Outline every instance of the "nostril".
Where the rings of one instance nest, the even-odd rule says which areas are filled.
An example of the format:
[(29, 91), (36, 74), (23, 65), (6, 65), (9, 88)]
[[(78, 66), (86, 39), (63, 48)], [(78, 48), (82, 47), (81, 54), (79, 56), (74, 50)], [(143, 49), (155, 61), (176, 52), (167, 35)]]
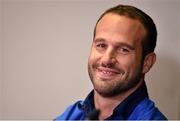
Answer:
[(107, 56), (105, 56), (102, 58), (101, 59), (102, 64), (101, 64), (103, 67), (112, 68), (116, 65), (117, 61), (115, 57)]
[(114, 64), (112, 63), (102, 63), (101, 66), (104, 67), (109, 68), (113, 68), (114, 66)]

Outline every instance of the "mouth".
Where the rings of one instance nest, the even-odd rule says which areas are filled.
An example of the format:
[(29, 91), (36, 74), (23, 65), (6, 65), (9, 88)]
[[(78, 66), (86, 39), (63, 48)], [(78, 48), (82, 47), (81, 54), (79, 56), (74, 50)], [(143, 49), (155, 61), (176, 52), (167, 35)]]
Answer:
[(98, 77), (104, 80), (109, 80), (113, 79), (118, 76), (122, 76), (123, 73), (120, 71), (116, 69), (107, 68), (103, 67), (98, 67), (97, 69), (97, 73)]

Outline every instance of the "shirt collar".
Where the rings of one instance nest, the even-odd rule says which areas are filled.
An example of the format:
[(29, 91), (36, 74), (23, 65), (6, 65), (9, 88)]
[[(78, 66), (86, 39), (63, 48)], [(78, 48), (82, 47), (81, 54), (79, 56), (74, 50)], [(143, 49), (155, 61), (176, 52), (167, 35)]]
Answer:
[(93, 89), (85, 99), (82, 105), (82, 109), (84, 110), (86, 117), (87, 115), (87, 114), (93, 110), (95, 108), (94, 103), (94, 92)]
[(117, 113), (117, 114), (122, 116), (124, 118), (122, 119), (127, 119), (130, 115), (139, 102), (145, 98), (148, 97), (147, 88), (145, 82), (143, 82), (139, 88), (131, 94), (123, 101), (115, 108), (113, 114)]
[[(138, 89), (131, 94), (123, 101), (114, 109), (113, 114), (107, 119), (112, 119), (112, 117), (116, 115), (120, 115), (124, 119), (128, 119), (129, 116), (140, 101), (144, 99), (146, 97), (148, 97), (147, 88), (145, 82), (145, 80)], [(90, 112), (95, 108), (94, 103), (94, 91), (91, 91), (84, 101), (82, 107), (83, 105), (83, 109), (85, 113), (86, 116), (89, 112)]]

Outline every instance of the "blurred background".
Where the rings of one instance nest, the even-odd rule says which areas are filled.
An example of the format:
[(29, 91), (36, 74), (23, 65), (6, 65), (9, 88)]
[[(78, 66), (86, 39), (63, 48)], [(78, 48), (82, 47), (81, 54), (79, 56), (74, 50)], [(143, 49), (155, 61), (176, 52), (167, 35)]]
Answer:
[(158, 33), (158, 38), (156, 50), (157, 56), (157, 61), (155, 65), (146, 77), (150, 97), (154, 100), (161, 111), (170, 119), (180, 119), (180, 56), (179, 52), (180, 44), (180, 13), (180, 0), (120, 0), (75, 0), (0, 0), (0, 119), (13, 119), (17, 120), (22, 119), (34, 120), (47, 119), (53, 119), (65, 110), (65, 108), (78, 100), (83, 100), (93, 88), (87, 73), (87, 61), (92, 40), (94, 25), (99, 17), (105, 10), (118, 4), (126, 4), (133, 5), (141, 9), (152, 17), (157, 25)]

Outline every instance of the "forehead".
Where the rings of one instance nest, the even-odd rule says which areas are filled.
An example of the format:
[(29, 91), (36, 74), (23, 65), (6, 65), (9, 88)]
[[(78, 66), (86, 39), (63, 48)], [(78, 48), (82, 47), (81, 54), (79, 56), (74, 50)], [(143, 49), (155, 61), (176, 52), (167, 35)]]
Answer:
[(144, 37), (146, 32), (145, 31), (144, 27), (139, 20), (134, 19), (124, 16), (118, 15), (113, 13), (109, 13), (105, 15), (104, 15), (98, 23), (96, 27), (95, 36), (95, 38), (99, 37), (103, 37), (108, 36), (112, 38), (113, 37), (119, 37), (128, 40), (140, 40)]

